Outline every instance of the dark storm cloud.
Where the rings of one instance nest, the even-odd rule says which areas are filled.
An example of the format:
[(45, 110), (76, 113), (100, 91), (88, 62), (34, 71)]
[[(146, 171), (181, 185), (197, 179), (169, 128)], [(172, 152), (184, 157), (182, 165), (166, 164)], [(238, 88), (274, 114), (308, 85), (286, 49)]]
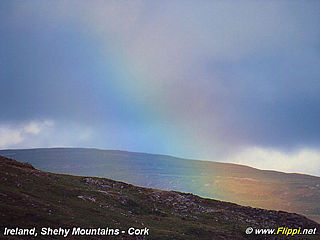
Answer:
[[(273, 147), (280, 150), (319, 146), (320, 93), (320, 57), (319, 2), (287, 1), (260, 4), (250, 1), (240, 4), (228, 1), (199, 4), (196, 0), (187, 4), (177, 1), (164, 2), (162, 7), (144, 2), (120, 3), (116, 1), (88, 3), (84, 2), (75, 6), (73, 1), (62, 3), (49, 2), (35, 3), (30, 1), (24, 3), (12, 2), (0, 2), (0, 80), (1, 86), (0, 103), (1, 113), (0, 124), (19, 124), (31, 121), (51, 120), (62, 127), (66, 137), (69, 126), (73, 126), (72, 135), (87, 125), (94, 138), (84, 138), (83, 145), (165, 153), (183, 156), (210, 158), (243, 146)], [(79, 145), (71, 140), (66, 145)], [(56, 145), (51, 138), (47, 145)]]

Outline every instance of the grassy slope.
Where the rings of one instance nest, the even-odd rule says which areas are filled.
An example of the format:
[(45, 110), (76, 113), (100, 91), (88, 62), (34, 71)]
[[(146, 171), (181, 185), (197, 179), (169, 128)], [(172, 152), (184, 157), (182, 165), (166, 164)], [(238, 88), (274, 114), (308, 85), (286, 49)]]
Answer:
[[(247, 226), (257, 227), (300, 226), (308, 228), (320, 226), (305, 217), (295, 214), (244, 207), (235, 204), (201, 198), (194, 195), (138, 187), (120, 182), (107, 179), (54, 174), (36, 170), (32, 166), (9, 159), (0, 157), (0, 222), (1, 232), (4, 226), (21, 227), (45, 226), (68, 227), (76, 226), (87, 227), (109, 227), (125, 229), (131, 226), (141, 228), (148, 226), (151, 235), (146, 239), (174, 239), (178, 240), (199, 239), (250, 239), (244, 232)], [(123, 235), (115, 239), (131, 239), (127, 236)], [(320, 239), (318, 235), (304, 239)], [(259, 239), (255, 236), (251, 239)]]
[(48, 149), (6, 150), (0, 150), (0, 155), (12, 157), (20, 161), (27, 161), (39, 169), (46, 171), (77, 175), (88, 175), (109, 178), (126, 182), (139, 186), (193, 193), (205, 197), (234, 202), (241, 205), (245, 205), (267, 209), (273, 209), (299, 213), (319, 222), (320, 222), (320, 178), (301, 174), (290, 174), (272, 171), (265, 171), (239, 165), (214, 162), (181, 159), (168, 156), (120, 151), (77, 148), (50, 148)]

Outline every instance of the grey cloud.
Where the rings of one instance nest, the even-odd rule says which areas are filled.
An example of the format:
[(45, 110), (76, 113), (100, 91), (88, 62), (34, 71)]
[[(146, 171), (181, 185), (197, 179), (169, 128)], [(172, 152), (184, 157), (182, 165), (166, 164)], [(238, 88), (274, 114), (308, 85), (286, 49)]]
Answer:
[[(20, 122), (36, 119), (53, 119), (62, 122), (70, 121), (85, 125), (93, 125), (96, 139), (102, 142), (118, 132), (107, 126), (116, 126), (124, 137), (119, 137), (117, 146), (142, 146), (147, 143), (147, 134), (140, 129), (148, 129), (155, 140), (166, 124), (184, 133), (176, 136), (178, 142), (189, 134), (190, 138), (196, 136), (213, 145), (212, 152), (229, 151), (242, 145), (255, 145), (285, 149), (309, 146), (319, 147), (320, 88), (319, 73), (320, 58), (319, 49), (319, 2), (285, 1), (271, 1), (263, 4), (252, 1), (237, 3), (229, 1), (221, 2), (192, 2), (168, 1), (161, 4), (139, 1), (127, 5), (116, 1), (108, 3), (98, 2), (82, 3), (74, 7), (70, 2), (65, 5), (50, 3), (50, 9), (47, 3), (24, 3), (24, 8), (1, 3), (7, 11), (0, 12), (0, 45), (5, 47), (0, 51), (0, 79), (2, 92), (0, 96), (1, 122)], [(119, 75), (127, 66), (121, 61), (121, 57), (140, 73), (135, 76)], [(133, 86), (126, 92), (118, 87), (122, 84)], [(141, 139), (139, 143), (128, 143), (130, 138)], [(148, 76), (139, 78), (142, 72)], [(123, 132), (131, 129), (132, 134)], [(93, 140), (92, 144), (101, 144)], [(165, 151), (159, 148), (154, 151)]]

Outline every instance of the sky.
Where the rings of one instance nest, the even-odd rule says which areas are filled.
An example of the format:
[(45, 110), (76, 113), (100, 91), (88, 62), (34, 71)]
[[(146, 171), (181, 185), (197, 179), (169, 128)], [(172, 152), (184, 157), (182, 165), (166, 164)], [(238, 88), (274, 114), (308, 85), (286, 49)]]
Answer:
[(2, 0), (0, 6), (0, 149), (51, 147), (91, 147), (173, 155), (178, 157), (244, 164), (258, 168), (311, 174), (320, 176), (320, 49), (320, 2), (299, 0), (267, 1), (115, 1), (12, 1)]

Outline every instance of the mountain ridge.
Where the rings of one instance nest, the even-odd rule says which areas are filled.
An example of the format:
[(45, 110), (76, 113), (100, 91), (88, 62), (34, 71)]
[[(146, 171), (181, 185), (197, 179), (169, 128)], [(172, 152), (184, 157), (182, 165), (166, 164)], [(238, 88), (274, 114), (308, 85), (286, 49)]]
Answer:
[(46, 147), (42, 148), (28, 148), (6, 149), (1, 149), (0, 152), (7, 152), (24, 151), (45, 150), (66, 150), (70, 149), (77, 150), (83, 150), (104, 151), (121, 153), (134, 154), (140, 155), (157, 156), (166, 157), (179, 160), (195, 161), (199, 162), (208, 163), (220, 164), (224, 165), (228, 165), (232, 166), (233, 165), (261, 171), (279, 173), (281, 174), (300, 175), (313, 177), (320, 178), (320, 176), (305, 173), (293, 172), (285, 172), (277, 170), (267, 169), (263, 169), (238, 163), (227, 162), (211, 161), (213, 160), (203, 159), (187, 158), (179, 157), (168, 154), (147, 153), (143, 152), (139, 152), (131, 151), (116, 149), (107, 149), (97, 148), (91, 147), (93, 148), (79, 147)]
[(125, 152), (118, 150), (103, 150), (80, 148), (49, 148), (40, 149), (14, 150), (1, 150), (0, 154), (23, 161), (28, 161), (37, 168), (47, 171), (67, 174), (103, 177), (126, 182), (139, 186), (193, 193), (203, 197), (207, 197), (265, 209), (273, 209), (299, 213), (305, 215), (314, 220), (320, 222), (320, 178), (315, 176), (292, 173), (285, 173), (269, 170), (263, 170), (241, 165), (226, 163), (193, 160), (189, 160), (163, 155)]
[[(90, 239), (163, 239), (189, 240), (194, 239), (232, 239), (236, 240), (253, 239), (286, 239), (281, 235), (247, 235), (245, 231), (247, 227), (260, 228), (275, 228), (283, 226), (290, 228), (315, 228), (319, 229), (320, 225), (315, 222), (295, 213), (288, 213), (281, 211), (267, 210), (241, 206), (236, 204), (198, 197), (193, 194), (139, 187), (125, 183), (103, 178), (83, 176), (75, 176), (51, 173), (38, 170), (28, 163), (22, 163), (12, 159), (0, 156), (0, 191), (1, 195), (0, 204), (0, 227), (36, 227), (38, 232), (43, 226), (55, 228), (59, 227), (70, 228), (74, 227), (89, 228), (114, 228), (127, 229), (131, 227), (150, 229), (150, 236), (131, 236), (124, 234), (114, 237), (95, 236)], [(38, 236), (37, 239), (61, 239), (54, 236)], [(319, 235), (304, 235), (304, 239), (318, 239)], [(12, 237), (3, 237), (7, 239), (20, 239)], [(79, 239), (72, 235), (69, 239)], [(291, 237), (291, 239), (299, 239), (297, 237)]]

